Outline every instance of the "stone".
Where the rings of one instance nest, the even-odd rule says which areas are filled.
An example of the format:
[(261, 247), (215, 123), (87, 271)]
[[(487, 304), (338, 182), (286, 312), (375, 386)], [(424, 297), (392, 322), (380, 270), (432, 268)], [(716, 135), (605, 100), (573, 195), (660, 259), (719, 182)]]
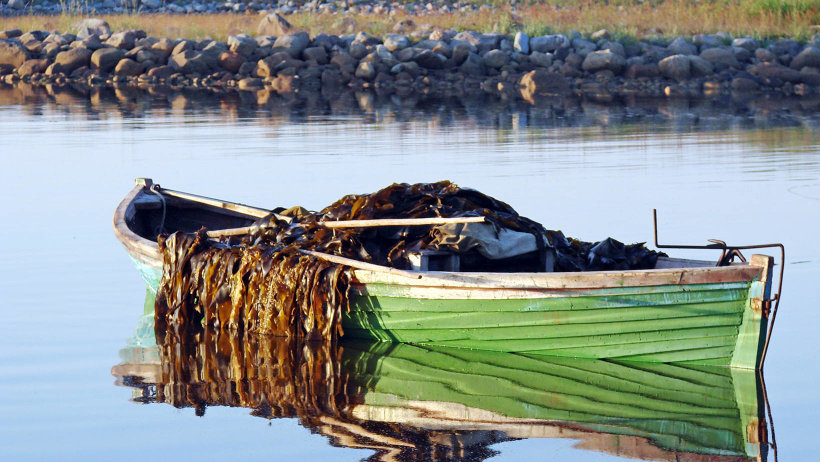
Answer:
[(263, 17), (257, 27), (257, 35), (269, 35), (278, 37), (292, 33), (294, 29), (290, 23), (277, 13), (272, 13)]
[(551, 66), (553, 61), (551, 54), (534, 51), (529, 55), (529, 62), (534, 65), (540, 67), (547, 68)]
[(731, 45), (734, 47), (739, 47), (745, 49), (751, 53), (752, 53), (761, 46), (757, 40), (750, 38), (737, 38), (732, 41)]
[(767, 49), (763, 48), (757, 48), (754, 53), (756, 59), (761, 62), (774, 62), (777, 60), (777, 56), (773, 53)]
[(356, 59), (362, 59), (368, 52), (367, 46), (361, 43), (355, 42), (352, 42), (348, 48), (348, 51), (351, 56)]
[(471, 52), (465, 59), (465, 60), (459, 67), (460, 71), (464, 74), (468, 75), (479, 76), (486, 74), (485, 68), (483, 64), (483, 61), (479, 55)]
[(147, 9), (153, 10), (161, 8), (163, 3), (162, 0), (140, 0), (140, 4), (142, 8)]
[(379, 39), (372, 36), (365, 32), (361, 31), (355, 35), (353, 42), (362, 44), (367, 46), (380, 44), (381, 42)]
[(525, 32), (518, 31), (515, 35), (514, 40), (513, 46), (514, 50), (520, 53), (525, 54), (530, 54), (529, 37)]
[(722, 65), (728, 67), (739, 68), (740, 65), (732, 49), (727, 47), (716, 47), (714, 48), (707, 48), (700, 53), (700, 57), (714, 64)]
[(359, 62), (359, 64), (355, 72), (355, 76), (362, 79), (367, 80), (372, 80), (375, 76), (377, 72), (374, 63), (366, 61)]
[(820, 72), (808, 69), (814, 69), (806, 67), (799, 72), (800, 76), (800, 81), (806, 85), (815, 86), (820, 86)]
[(698, 54), (698, 49), (696, 45), (691, 44), (681, 37), (680, 37), (673, 40), (667, 47), (667, 51), (672, 54), (687, 55), (694, 55)]
[(626, 58), (626, 52), (624, 47), (620, 42), (615, 42), (607, 41), (601, 48), (601, 50), (609, 50)]
[(698, 77), (708, 76), (714, 74), (714, 65), (710, 62), (696, 55), (688, 56), (690, 63), (690, 69), (693, 76)]
[(469, 43), (475, 47), (476, 47), (478, 54), (483, 54), (493, 49), (497, 48), (502, 36), (495, 34), (481, 34), (474, 31), (464, 31), (454, 35), (453, 40)]
[(748, 71), (753, 75), (770, 82), (787, 82), (796, 83), (800, 81), (800, 72), (796, 70), (774, 63), (762, 63), (757, 65), (749, 67)]
[(125, 76), (136, 76), (142, 74), (144, 69), (144, 65), (132, 59), (128, 58), (124, 58), (118, 62), (114, 70), (114, 75)]
[(343, 70), (347, 70), (352, 73), (354, 70), (357, 63), (355, 59), (349, 54), (345, 52), (341, 51), (334, 54), (331, 58), (330, 63), (338, 67)]
[(93, 51), (97, 50), (104, 47), (104, 46), (97, 35), (91, 35), (83, 39), (74, 41), (69, 45), (72, 47), (81, 47), (89, 49)]
[(119, 48), (129, 50), (133, 48), (137, 39), (135, 31), (124, 31), (122, 32), (115, 33), (110, 36), (110, 38), (104, 42), (108, 45)]
[(271, 88), (275, 91), (280, 94), (290, 93), (294, 92), (297, 88), (296, 76), (290, 75), (279, 75), (270, 81)]
[(572, 42), (572, 47), (575, 53), (582, 57), (585, 57), (589, 54), (593, 52), (597, 49), (597, 44), (581, 39), (573, 39)]
[(92, 51), (84, 48), (74, 48), (61, 52), (56, 55), (54, 63), (55, 65), (55, 71), (68, 75), (76, 69), (80, 67), (89, 65), (91, 56), (93, 53)]
[(166, 79), (177, 72), (175, 68), (169, 65), (164, 65), (156, 67), (150, 69), (146, 74), (150, 77), (160, 79)]
[(406, 34), (412, 32), (416, 30), (416, 25), (414, 21), (408, 17), (397, 22), (393, 27), (393, 32), (397, 34)]
[(125, 53), (123, 50), (116, 48), (102, 48), (93, 52), (90, 59), (91, 69), (100, 69), (103, 71), (108, 72), (116, 66), (119, 61), (125, 57)]
[(227, 41), (227, 45), (230, 50), (246, 58), (251, 57), (253, 53), (259, 46), (255, 39), (246, 34), (237, 34), (239, 35), (229, 36)]
[(45, 59), (31, 59), (26, 61), (17, 68), (17, 73), (20, 77), (29, 76), (36, 73), (43, 73), (47, 69), (48, 65), (48, 61)]
[(636, 64), (629, 65), (627, 69), (624, 74), (627, 78), (631, 79), (646, 78), (654, 78), (659, 76), (660, 74), (659, 68), (657, 64), (651, 63), (649, 64), (640, 63)]
[(754, 80), (748, 78), (742, 77), (737, 77), (732, 80), (731, 85), (733, 90), (739, 92), (750, 92), (758, 90), (759, 86)]
[(426, 49), (414, 56), (413, 60), (422, 67), (430, 69), (443, 69), (448, 59), (443, 55)]
[(587, 55), (582, 64), (582, 69), (588, 72), (597, 72), (603, 70), (610, 70), (614, 73), (618, 74), (622, 71), (625, 65), (625, 59), (623, 56), (616, 54), (609, 50), (603, 50), (590, 53)]
[(391, 52), (399, 51), (410, 46), (410, 42), (408, 38), (402, 35), (394, 34), (388, 34), (383, 37), (383, 43), (386, 48)]
[(469, 53), (476, 53), (477, 49), (473, 46), (467, 43), (463, 42), (454, 42), (451, 48), (452, 50), (451, 60), (455, 66), (459, 66), (466, 60)]
[(12, 29), (8, 30), (0, 31), (0, 39), (9, 39), (19, 37), (22, 35), (22, 31), (19, 29)]
[(238, 53), (233, 51), (224, 51), (219, 57), (218, 61), (218, 65), (222, 68), (228, 71), (233, 73), (237, 73), (241, 67), (246, 61), (246, 58)]
[(21, 66), (29, 57), (29, 51), (18, 42), (10, 40), (0, 40), (0, 64), (7, 64), (16, 67)]
[(570, 84), (566, 77), (558, 73), (538, 69), (528, 72), (522, 76), (519, 82), (522, 95), (526, 100), (531, 100), (538, 96), (559, 95), (563, 95), (569, 93), (570, 89)]
[(799, 70), (805, 67), (809, 67), (820, 68), (820, 48), (811, 46), (807, 46), (798, 54), (794, 58), (791, 63), (791, 68)]
[(181, 40), (174, 46), (171, 52), (171, 55), (174, 55), (182, 53), (186, 51), (195, 51), (195, 42), (188, 40)]
[(239, 68), (236, 74), (243, 76), (257, 75), (257, 63), (252, 61), (245, 61)]
[(111, 31), (108, 23), (102, 19), (94, 18), (87, 18), (75, 24), (73, 29), (76, 31), (77, 39), (82, 40), (91, 36), (97, 36), (110, 35)]
[(7, 6), (11, 8), (11, 9), (16, 10), (22, 10), (26, 7), (26, 3), (25, 0), (8, 0)]
[(317, 64), (322, 65), (327, 64), (329, 60), (327, 52), (324, 47), (317, 46), (315, 47), (309, 47), (305, 49), (302, 53), (302, 58), (306, 61), (315, 61)]
[(258, 90), (264, 87), (264, 82), (262, 79), (249, 77), (241, 79), (237, 82), (237, 85), (240, 90), (244, 90), (253, 91)]
[(498, 69), (504, 66), (509, 63), (510, 59), (509, 55), (505, 52), (501, 50), (492, 50), (483, 55), (483, 61), (485, 66)]
[(696, 45), (700, 47), (701, 51), (710, 48), (718, 47), (722, 45), (722, 40), (714, 35), (710, 34), (697, 34), (692, 37), (692, 42)]
[(202, 53), (191, 50), (186, 50), (184, 52), (172, 55), (169, 61), (169, 65), (173, 66), (179, 72), (186, 74), (203, 74), (208, 71), (209, 67), (203, 58)]
[(323, 88), (337, 89), (341, 87), (345, 82), (343, 77), (338, 70), (330, 69), (325, 69), (322, 73), (320, 78), (321, 82)]
[(294, 34), (286, 35), (277, 38), (274, 44), (274, 49), (280, 48), (295, 58), (299, 57), (304, 50), (310, 45), (310, 38), (306, 32), (299, 32)]
[(573, 42), (568, 37), (562, 34), (556, 34), (554, 35), (550, 35), (535, 37), (531, 38), (529, 42), (530, 48), (533, 51), (537, 51), (542, 53), (553, 52), (560, 48), (569, 48)]
[(691, 64), (688, 56), (681, 54), (676, 54), (662, 59), (658, 64), (658, 69), (663, 76), (667, 78), (679, 81), (688, 80), (691, 76)]

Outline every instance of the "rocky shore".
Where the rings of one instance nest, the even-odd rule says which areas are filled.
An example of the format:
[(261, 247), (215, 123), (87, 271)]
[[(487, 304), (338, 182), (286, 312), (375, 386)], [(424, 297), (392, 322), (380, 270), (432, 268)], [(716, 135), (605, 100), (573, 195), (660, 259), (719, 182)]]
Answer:
[(785, 39), (762, 42), (751, 38), (734, 38), (726, 34), (705, 34), (668, 40), (616, 41), (606, 29), (585, 37), (578, 33), (530, 37), (520, 31), (514, 35), (445, 30), (419, 30), (409, 18), (394, 25), (393, 32), (377, 38), (362, 32), (348, 35), (313, 35), (295, 30), (281, 15), (273, 14), (262, 17), (255, 37), (244, 34), (230, 36), (226, 42), (207, 39), (197, 41), (152, 37), (139, 30), (112, 32), (104, 21), (91, 18), (78, 23), (70, 33), (12, 30), (0, 31), (0, 80), (6, 83), (69, 84), (96, 87), (168, 85), (174, 87), (232, 88), (244, 91), (272, 90), (281, 93), (371, 88), (384, 93), (462, 94), (487, 93), (530, 101), (562, 95), (577, 95), (605, 101), (617, 96), (631, 95), (691, 97), (736, 93), (804, 97), (820, 93), (820, 34), (806, 43)]

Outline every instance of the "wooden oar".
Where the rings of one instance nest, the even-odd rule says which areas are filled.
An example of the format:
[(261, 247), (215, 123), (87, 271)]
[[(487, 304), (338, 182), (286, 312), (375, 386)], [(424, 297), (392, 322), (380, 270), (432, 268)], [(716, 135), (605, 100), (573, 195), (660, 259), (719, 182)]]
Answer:
[(348, 266), (353, 268), (378, 272), (386, 273), (413, 279), (418, 279), (422, 278), (422, 274), (415, 272), (397, 269), (375, 264), (368, 263), (344, 257), (337, 256), (320, 252), (300, 249), (298, 252), (311, 256), (342, 265)]
[[(384, 226), (416, 226), (466, 223), (476, 223), (485, 222), (485, 218), (481, 216), (477, 217), (468, 217), (446, 218), (442, 217), (422, 218), (396, 219), (353, 220), (332, 221), (318, 222), (319, 225), (329, 228), (379, 227)], [(207, 236), (214, 238), (241, 235), (247, 234), (251, 230), (251, 226), (245, 227), (208, 231)]]

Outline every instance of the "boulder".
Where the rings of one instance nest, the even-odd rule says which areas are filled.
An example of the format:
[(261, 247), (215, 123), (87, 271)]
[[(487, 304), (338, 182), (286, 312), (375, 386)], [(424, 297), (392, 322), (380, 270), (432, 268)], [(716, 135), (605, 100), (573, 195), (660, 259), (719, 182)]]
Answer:
[(737, 77), (732, 80), (731, 85), (733, 90), (737, 92), (750, 92), (758, 90), (759, 86), (754, 80), (748, 78), (742, 77)]
[(615, 53), (610, 50), (602, 50), (590, 53), (587, 55), (582, 64), (582, 69), (588, 72), (597, 72), (603, 70), (609, 70), (616, 74), (621, 72), (623, 70), (626, 61), (624, 57)]
[(702, 51), (708, 48), (712, 48), (721, 46), (723, 42), (720, 38), (712, 34), (697, 34), (692, 37), (692, 41), (695, 45), (699, 46)]
[(562, 34), (556, 34), (554, 35), (550, 35), (535, 37), (531, 38), (529, 42), (530, 49), (533, 51), (537, 51), (542, 53), (553, 52), (560, 48), (569, 48), (572, 43), (568, 37)]
[(696, 55), (698, 52), (698, 48), (694, 45), (688, 42), (683, 38), (679, 37), (672, 41), (667, 47), (667, 51), (670, 53), (680, 55)]
[(486, 71), (484, 66), (483, 61), (479, 55), (471, 52), (467, 56), (464, 61), (459, 67), (460, 71), (464, 74), (468, 75), (479, 76), (486, 74)]
[(262, 18), (257, 27), (257, 35), (269, 35), (278, 37), (292, 33), (294, 29), (292, 25), (276, 12), (272, 14), (269, 14)]
[(397, 22), (393, 27), (393, 32), (399, 34), (406, 34), (415, 31), (416, 25), (414, 21), (408, 17)]
[(314, 61), (321, 65), (327, 64), (329, 60), (327, 52), (324, 47), (318, 46), (314, 47), (309, 47), (305, 49), (302, 53), (302, 58), (306, 61)]
[(572, 47), (575, 53), (582, 57), (585, 57), (596, 50), (597, 46), (596, 44), (582, 39), (573, 39), (572, 42)]
[(61, 52), (56, 55), (54, 63), (55, 65), (55, 71), (68, 75), (76, 69), (90, 64), (90, 59), (93, 53), (92, 51), (84, 48), (73, 48), (66, 51)]
[(631, 79), (644, 78), (653, 78), (658, 77), (660, 73), (658, 65), (653, 63), (648, 64), (640, 63), (629, 65), (627, 69), (624, 74), (627, 78)]
[(483, 61), (485, 66), (498, 69), (504, 66), (509, 63), (510, 59), (509, 55), (505, 52), (501, 50), (492, 50), (483, 55)]
[(757, 40), (750, 38), (738, 38), (733, 40), (731, 45), (734, 47), (738, 47), (743, 48), (751, 53), (755, 53), (753, 52), (761, 46)]
[(513, 46), (514, 50), (520, 53), (525, 54), (530, 54), (529, 37), (526, 33), (519, 31), (515, 34)]
[(114, 74), (120, 76), (136, 76), (141, 74), (144, 69), (144, 65), (132, 59), (128, 58), (124, 58), (119, 61), (116, 66), (114, 70)]
[(14, 10), (21, 10), (25, 9), (26, 5), (26, 1), (24, 0), (8, 0), (8, 4), (7, 2), (8, 7)]
[(485, 53), (490, 50), (498, 48), (501, 37), (500, 35), (490, 34), (482, 34), (472, 31), (464, 31), (457, 34), (453, 37), (453, 40), (468, 43), (476, 48), (478, 53), (481, 54)]
[(414, 56), (413, 60), (422, 67), (430, 69), (443, 69), (448, 59), (443, 55), (426, 49)]
[(775, 83), (784, 82), (798, 83), (801, 79), (800, 72), (796, 70), (774, 63), (761, 63), (761, 64), (750, 66), (748, 70), (752, 75), (755, 75), (766, 81)]
[(375, 65), (371, 62), (367, 61), (363, 61), (359, 63), (354, 75), (358, 78), (366, 80), (372, 80), (375, 76), (377, 72)]
[(90, 59), (91, 69), (100, 69), (103, 71), (108, 72), (116, 66), (119, 61), (125, 57), (125, 53), (123, 50), (116, 48), (102, 48), (93, 52)]
[(569, 93), (570, 89), (569, 81), (561, 74), (538, 69), (528, 72), (522, 76), (519, 82), (521, 89), (522, 96), (526, 99), (530, 100), (537, 96), (556, 95), (563, 95)]
[(721, 65), (728, 67), (739, 68), (740, 65), (732, 49), (728, 47), (716, 47), (712, 48), (707, 48), (700, 53), (700, 57), (712, 63), (712, 64)]
[(172, 66), (168, 65), (163, 65), (165, 66), (160, 66), (152, 68), (147, 72), (147, 76), (159, 79), (167, 79), (178, 71)]
[(0, 39), (9, 39), (19, 37), (22, 35), (22, 31), (19, 29), (8, 29), (10, 30), (6, 30), (0, 31)]
[(137, 38), (135, 31), (123, 31), (111, 35), (108, 40), (106, 40), (105, 44), (115, 47), (128, 50), (132, 49), (135, 45), (135, 42)]
[(714, 74), (714, 67), (712, 63), (696, 55), (688, 56), (690, 63), (690, 69), (693, 76), (698, 77), (706, 76)]
[(663, 76), (667, 78), (679, 81), (688, 80), (691, 76), (691, 63), (688, 56), (681, 54), (676, 54), (662, 59), (658, 64), (658, 69)]
[(820, 68), (820, 48), (812, 46), (808, 46), (800, 52), (791, 62), (791, 68), (799, 70), (805, 67), (809, 67)]
[(146, 9), (153, 10), (161, 8), (163, 4), (163, 0), (140, 0), (140, 6), (144, 9)]
[(232, 51), (226, 51), (221, 54), (218, 60), (218, 65), (222, 68), (228, 71), (233, 73), (237, 73), (241, 67), (246, 61), (245, 57), (236, 52)]
[(208, 71), (209, 67), (201, 52), (197, 52), (192, 50), (186, 50), (184, 52), (172, 55), (169, 61), (169, 65), (174, 67), (179, 72), (186, 74), (203, 74)]
[(611, 32), (606, 29), (602, 29), (593, 33), (590, 37), (593, 40), (598, 40), (603, 39), (608, 40), (611, 36)]
[(553, 61), (552, 54), (543, 53), (534, 51), (529, 55), (529, 62), (535, 66), (546, 68), (550, 67)]
[(111, 31), (108, 23), (102, 19), (94, 18), (87, 18), (75, 24), (73, 29), (76, 31), (77, 39), (82, 40), (91, 36), (97, 36), (110, 35)]
[(383, 37), (383, 44), (389, 51), (394, 52), (406, 48), (410, 46), (410, 42), (408, 38), (402, 35), (394, 34), (388, 34)]
[(239, 54), (246, 58), (251, 57), (253, 53), (259, 46), (255, 39), (246, 34), (241, 34), (233, 36), (228, 36), (227, 45), (231, 51)]
[(274, 44), (274, 49), (278, 48), (288, 53), (291, 57), (298, 58), (301, 54), (310, 44), (310, 38), (306, 32), (299, 32), (294, 34), (286, 35), (277, 38)]
[(29, 76), (36, 73), (43, 73), (48, 66), (48, 61), (45, 59), (31, 59), (26, 61), (16, 69), (17, 73), (20, 77)]
[(11, 40), (0, 40), (0, 64), (6, 64), (18, 67), (24, 63), (29, 57), (29, 53), (27, 49), (22, 46), (19, 42)]
[(754, 55), (757, 60), (761, 62), (774, 62), (777, 60), (777, 56), (773, 53), (767, 49), (763, 48), (759, 48), (755, 50)]
[(354, 70), (357, 63), (355, 59), (349, 54), (345, 52), (341, 51), (334, 54), (331, 58), (330, 63), (338, 67), (342, 70), (348, 69), (347, 70), (352, 73)]

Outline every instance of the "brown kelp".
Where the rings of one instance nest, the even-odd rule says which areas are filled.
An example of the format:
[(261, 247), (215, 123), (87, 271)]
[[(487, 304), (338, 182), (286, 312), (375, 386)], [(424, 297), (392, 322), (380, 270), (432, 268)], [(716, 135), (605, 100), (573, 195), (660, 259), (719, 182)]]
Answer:
[[(179, 232), (158, 238), (163, 257), (163, 274), (156, 300), (156, 319), (158, 325), (176, 328), (202, 324), (215, 327), (311, 339), (334, 339), (342, 334), (341, 317), (348, 304), (348, 287), (352, 274), (347, 268), (303, 252), (312, 251), (400, 269), (410, 269), (409, 255), (423, 250), (442, 249), (458, 253), (462, 271), (506, 271), (525, 272), (544, 271), (548, 252), (555, 255), (555, 271), (652, 268), (659, 254), (648, 250), (641, 244), (627, 246), (610, 239), (593, 244), (566, 238), (560, 231), (548, 231), (541, 224), (521, 216), (508, 204), (474, 190), (460, 187), (448, 181), (435, 183), (395, 184), (371, 194), (347, 195), (319, 212), (310, 212), (298, 207), (277, 210), (256, 222), (244, 235), (211, 239), (204, 229), (194, 233)], [(512, 256), (490, 257), (474, 246), (453, 249), (441, 236), (442, 228), (438, 226), (396, 226), (332, 228), (322, 224), (335, 221), (399, 218), (433, 218), (482, 217), (489, 227), (527, 237), (532, 244), (530, 250)]]

